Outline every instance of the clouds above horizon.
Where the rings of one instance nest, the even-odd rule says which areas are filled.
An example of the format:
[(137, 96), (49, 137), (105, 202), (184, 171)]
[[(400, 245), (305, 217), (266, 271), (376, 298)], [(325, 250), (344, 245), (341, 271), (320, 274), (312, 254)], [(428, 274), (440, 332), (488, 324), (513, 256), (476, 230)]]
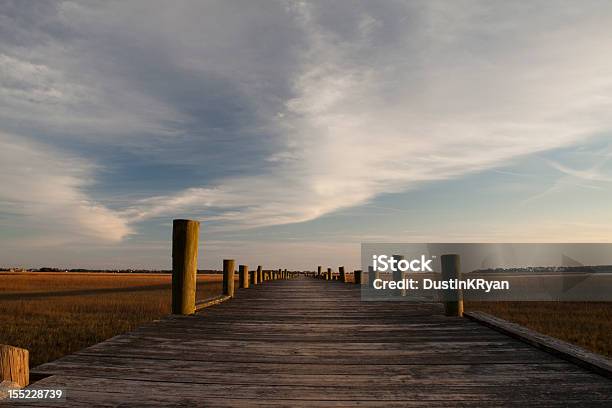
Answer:
[[(474, 1), (392, 2), (218, 1), (196, 2), (15, 2), (6, 2), (0, 10), (0, 169), (0, 210), (4, 229), (15, 230), (22, 221), (49, 238), (119, 242), (152, 221), (189, 216), (212, 221), (215, 229), (227, 231), (304, 222), (348, 208), (364, 205), (384, 194), (405, 192), (436, 180), (446, 180), (505, 165), (524, 156), (582, 144), (611, 130), (612, 88), (612, 5), (607, 2), (536, 2), (525, 4)], [(558, 171), (580, 177), (580, 171), (557, 164)]]

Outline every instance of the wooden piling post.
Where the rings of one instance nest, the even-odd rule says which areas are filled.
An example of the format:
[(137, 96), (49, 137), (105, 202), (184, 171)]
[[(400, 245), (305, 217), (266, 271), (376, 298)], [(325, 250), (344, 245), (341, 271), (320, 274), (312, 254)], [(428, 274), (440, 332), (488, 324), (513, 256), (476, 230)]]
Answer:
[[(396, 265), (396, 269), (397, 270), (393, 271), (392, 277), (393, 275), (393, 280), (398, 282), (404, 279), (404, 272), (400, 270), (399, 271), (398, 262), (405, 259), (405, 257), (401, 255), (394, 255), (391, 257), (397, 261)], [(406, 296), (406, 290), (402, 289), (399, 294), (402, 296)]]
[(262, 265), (257, 265), (257, 282), (259, 282), (260, 286), (263, 282), (263, 270), (261, 266)]
[(321, 277), (322, 266), (318, 266), (317, 269), (317, 273), (316, 277), (318, 278), (322, 278)]
[(223, 264), (223, 294), (229, 296), (234, 297), (234, 281), (235, 261), (232, 259), (224, 259)]
[(239, 265), (239, 287), (242, 288), (249, 288), (249, 275), (248, 266), (246, 265)]
[[(403, 279), (403, 272), (398, 269), (400, 268), (396, 268), (395, 272), (394, 270), (393, 273), (393, 280), (395, 281), (399, 281)], [(400, 255), (392, 255), (392, 258), (398, 262), (404, 259), (404, 256)], [(397, 266), (397, 262), (396, 265)]]
[(327, 268), (327, 271), (326, 280), (332, 280), (332, 270), (331, 268)]
[(343, 282), (346, 282), (346, 277), (345, 270), (344, 266), (340, 266), (339, 269), (339, 280)]
[[(456, 289), (454, 290), (451, 289), (442, 291), (443, 299), (445, 307), (445, 314), (448, 316), (463, 316), (463, 293), (461, 289)], [(461, 279), (460, 260), (460, 256), (456, 254), (447, 254), (441, 256), (441, 276), (442, 280)]]
[(10, 381), (15, 383), (22, 387), (29, 385), (29, 354), (28, 350), (8, 345), (0, 345), (0, 382), (5, 381)]
[(198, 255), (198, 240), (200, 223), (197, 221), (181, 219), (174, 219), (173, 224), (172, 263), (172, 314), (188, 315), (195, 313), (196, 282)]
[(354, 277), (354, 284), (362, 285), (361, 284), (361, 279), (362, 271), (360, 270), (355, 270), (353, 275)]
[(374, 271), (373, 266), (368, 266), (368, 284), (370, 289), (373, 289), (374, 282), (375, 280), (380, 278), (380, 272), (378, 271)]

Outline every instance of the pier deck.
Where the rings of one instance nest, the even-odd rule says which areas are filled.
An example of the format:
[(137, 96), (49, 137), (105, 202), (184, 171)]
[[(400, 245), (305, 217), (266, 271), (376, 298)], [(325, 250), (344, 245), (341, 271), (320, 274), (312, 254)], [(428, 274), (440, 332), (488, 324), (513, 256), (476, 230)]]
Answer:
[[(237, 291), (236, 297), (191, 316), (170, 316), (33, 369), (33, 376), (44, 377), (35, 387), (66, 389), (67, 400), (55, 402), (56, 406), (146, 406), (151, 405), (192, 406), (288, 406), (337, 407), (342, 406), (409, 407), (416, 406), (439, 407), (463, 406), (476, 407), (509, 406), (534, 407), (612, 407), (612, 381), (466, 318), (444, 317), (440, 304), (401, 302), (361, 302), (357, 285), (315, 279), (303, 278), (272, 281)], [(32, 406), (54, 406), (50, 403), (36, 402)]]

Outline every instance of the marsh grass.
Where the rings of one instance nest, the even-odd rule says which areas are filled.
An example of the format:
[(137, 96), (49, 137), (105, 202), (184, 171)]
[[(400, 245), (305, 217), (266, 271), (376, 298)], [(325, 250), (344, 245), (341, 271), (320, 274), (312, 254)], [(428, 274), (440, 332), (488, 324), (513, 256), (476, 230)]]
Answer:
[(465, 305), (466, 310), (482, 311), (512, 322), (522, 325), (536, 331), (577, 345), (594, 352), (607, 356), (612, 358), (612, 302), (470, 302)]
[[(159, 318), (170, 313), (171, 295), (171, 276), (147, 274), (132, 275), (120, 274), (72, 273), (2, 273), (0, 277), (0, 344), (8, 344), (29, 349), (32, 367), (76, 351), (121, 333), (132, 330), (140, 325)], [(221, 277), (217, 275), (198, 275), (197, 298), (201, 299), (221, 293)]]

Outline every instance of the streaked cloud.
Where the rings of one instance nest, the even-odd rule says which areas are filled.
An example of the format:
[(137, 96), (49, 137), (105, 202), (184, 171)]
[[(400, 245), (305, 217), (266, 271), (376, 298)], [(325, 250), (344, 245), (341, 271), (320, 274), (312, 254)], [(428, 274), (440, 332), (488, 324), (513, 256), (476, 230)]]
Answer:
[(117, 213), (92, 199), (84, 191), (92, 181), (96, 168), (79, 158), (71, 157), (54, 151), (48, 146), (24, 141), (12, 136), (0, 132), (0, 161), (2, 168), (0, 175), (1, 192), (0, 197), (0, 213), (11, 215), (0, 222), (6, 230), (13, 230), (16, 236), (26, 235), (30, 240), (38, 245), (46, 242), (49, 246), (60, 242), (70, 242), (87, 240), (118, 241), (127, 236), (131, 231), (127, 221)]
[[(326, 8), (307, 4), (296, 5), (290, 12), (304, 36), (306, 45), (300, 67), (287, 75), (294, 91), (278, 116), (281, 140), (270, 160), (276, 165), (263, 174), (225, 179), (213, 189), (187, 189), (175, 197), (156, 198), (157, 205), (141, 213), (143, 217), (176, 209), (196, 211), (209, 205), (228, 210), (225, 219), (249, 226), (307, 221), (340, 209), (363, 204), (380, 194), (403, 191), (428, 181), (452, 178), (500, 165), (520, 156), (579, 143), (592, 134), (609, 129), (609, 118), (612, 60), (606, 56), (604, 43), (591, 37), (596, 32), (610, 36), (601, 17), (576, 14), (570, 9), (556, 21), (529, 17), (527, 9), (481, 6), (488, 19), (480, 13), (464, 13), (462, 5), (445, 4), (421, 7), (404, 7), (401, 11), (416, 21), (392, 34), (384, 33), (388, 23), (365, 9), (358, 14), (346, 11), (344, 26), (353, 25), (350, 38), (335, 25), (324, 25)], [(478, 51), (468, 52), (477, 43), (486, 42)], [(571, 27), (564, 25), (564, 19), (577, 19)], [(507, 24), (501, 34), (497, 22)]]

